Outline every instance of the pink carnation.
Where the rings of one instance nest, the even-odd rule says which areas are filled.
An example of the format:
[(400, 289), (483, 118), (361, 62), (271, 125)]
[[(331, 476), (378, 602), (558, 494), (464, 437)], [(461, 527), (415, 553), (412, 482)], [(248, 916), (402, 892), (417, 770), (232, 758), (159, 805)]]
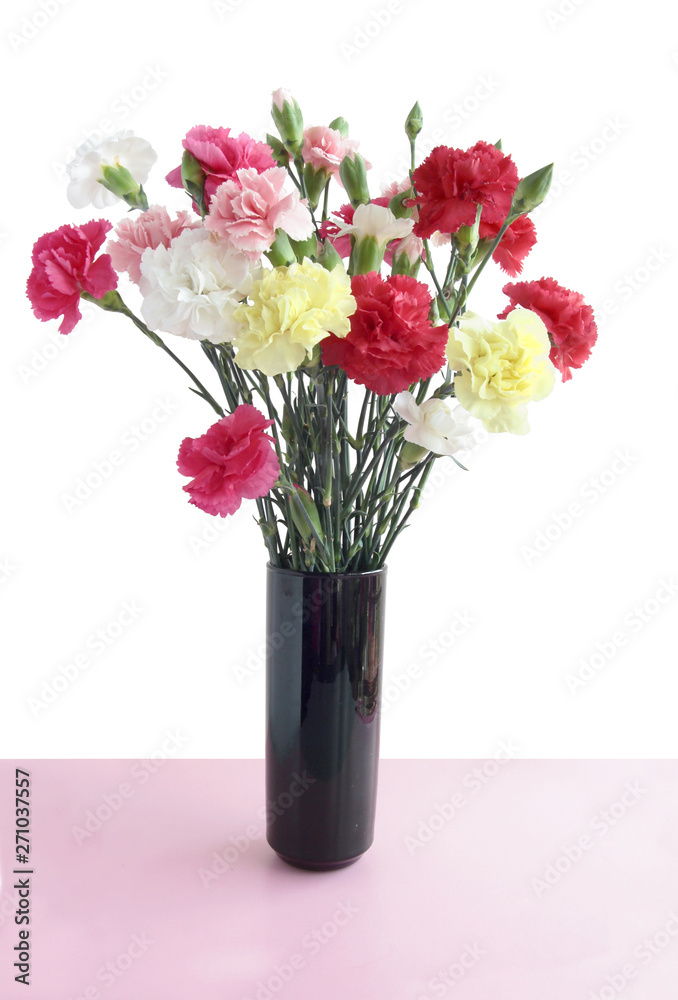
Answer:
[(273, 167), (261, 173), (253, 168), (238, 170), (235, 180), (227, 180), (218, 187), (211, 201), (209, 214), (205, 217), (205, 227), (216, 234), (252, 259), (256, 259), (273, 245), (277, 229), (281, 229), (294, 240), (305, 240), (312, 234), (314, 226), (307, 204), (301, 201), (296, 190), (286, 194), (284, 190), (287, 178), (286, 171), (279, 167)]
[(264, 431), (273, 424), (253, 405), (240, 405), (230, 414), (216, 422), (200, 438), (185, 438), (180, 447), (177, 464), (180, 473), (194, 478), (182, 488), (190, 494), (190, 503), (210, 514), (224, 516), (235, 513), (241, 505), (242, 499), (258, 498), (268, 493), (278, 478), (280, 467), (271, 436)]
[(173, 221), (164, 207), (153, 205), (146, 211), (134, 217), (123, 219), (115, 228), (116, 240), (109, 241), (106, 248), (111, 257), (114, 269), (119, 273), (127, 272), (131, 280), (138, 284), (141, 277), (141, 257), (146, 249), (160, 246), (169, 247), (172, 240), (184, 230), (199, 227), (200, 223), (192, 220), (187, 212), (181, 210)]
[(340, 164), (344, 157), (355, 152), (359, 145), (358, 141), (342, 137), (340, 131), (324, 126), (314, 126), (304, 129), (304, 137), (302, 149), (302, 157), (305, 163), (309, 164), (317, 171), (324, 171), (338, 177)]
[[(217, 189), (225, 180), (234, 179), (238, 170), (251, 167), (260, 173), (276, 165), (268, 145), (255, 140), (245, 133), (241, 133), (237, 138), (230, 135), (230, 128), (216, 128), (200, 125), (189, 130), (182, 144), (199, 162), (206, 175), (205, 186), (205, 200), (208, 207), (211, 198)], [(168, 173), (166, 179), (171, 186), (182, 188), (181, 166)]]
[(64, 225), (55, 231), (45, 234), (36, 241), (32, 253), (33, 266), (27, 282), (27, 294), (36, 317), (42, 321), (64, 317), (58, 330), (63, 334), (70, 333), (81, 318), (79, 303), (82, 291), (98, 299), (117, 287), (118, 279), (107, 254), (95, 257), (112, 225), (108, 221), (100, 219), (77, 226)]
[(536, 281), (508, 283), (502, 288), (511, 301), (498, 317), (503, 320), (515, 307), (523, 307), (536, 313), (546, 326), (551, 342), (550, 360), (561, 373), (563, 382), (572, 378), (571, 368), (580, 368), (588, 358), (597, 338), (597, 329), (592, 308), (584, 302), (583, 295), (560, 286), (553, 278), (543, 277)]

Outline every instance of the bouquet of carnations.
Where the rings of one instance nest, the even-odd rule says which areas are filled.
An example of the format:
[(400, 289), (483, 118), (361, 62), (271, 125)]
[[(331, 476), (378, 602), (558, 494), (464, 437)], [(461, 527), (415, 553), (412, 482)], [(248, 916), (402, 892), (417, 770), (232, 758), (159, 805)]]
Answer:
[[(286, 89), (273, 93), (272, 117), (279, 134), (259, 141), (224, 127), (195, 126), (184, 138), (182, 162), (165, 179), (188, 194), (188, 207), (173, 217), (159, 204), (149, 206), (143, 186), (157, 157), (148, 142), (127, 132), (79, 149), (69, 168), (68, 199), (75, 208), (104, 208), (123, 202), (135, 213), (119, 221), (101, 254), (112, 223), (102, 219), (61, 227), (36, 241), (27, 291), (36, 316), (43, 321), (61, 317), (60, 333), (68, 334), (80, 319), (80, 298), (124, 316), (182, 367), (218, 418), (201, 436), (182, 441), (177, 462), (192, 504), (213, 515), (231, 516), (246, 498), (256, 501), (259, 522), (272, 566), (325, 573), (378, 570), (416, 507), (435, 459), (463, 452), (476, 419), (490, 432), (527, 433), (527, 404), (550, 394), (558, 371), (565, 382), (588, 357), (597, 334), (591, 307), (551, 277), (505, 284), (506, 303), (494, 320), (469, 311), (469, 295), (490, 260), (516, 278), (537, 238), (529, 213), (545, 199), (551, 180), (551, 165), (523, 177), (499, 143), (479, 141), (466, 150), (437, 146), (418, 164), (417, 141), (423, 117), (416, 103), (404, 122), (411, 163), (408, 175), (373, 197), (368, 180), (370, 167), (341, 117), (325, 125), (305, 126), (299, 104)], [(161, 333), (196, 341), (212, 370), (212, 390), (162, 340)], [(137, 315), (119, 293), (121, 276), (140, 303)]]

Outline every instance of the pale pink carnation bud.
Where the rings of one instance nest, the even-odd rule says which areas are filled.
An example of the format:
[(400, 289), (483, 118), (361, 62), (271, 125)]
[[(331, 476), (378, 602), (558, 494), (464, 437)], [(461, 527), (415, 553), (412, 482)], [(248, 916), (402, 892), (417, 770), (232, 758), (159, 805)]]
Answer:
[(294, 103), (294, 98), (290, 90), (285, 88), (278, 88), (272, 95), (272, 99), (278, 111), (282, 112), (285, 101), (291, 105)]
[[(339, 180), (339, 167), (345, 156), (355, 153), (359, 145), (358, 141), (343, 137), (339, 131), (325, 126), (314, 126), (304, 129), (304, 138), (302, 150), (302, 157), (305, 163), (309, 163), (315, 171), (324, 171), (333, 175)], [(365, 166), (369, 168), (367, 161)]]

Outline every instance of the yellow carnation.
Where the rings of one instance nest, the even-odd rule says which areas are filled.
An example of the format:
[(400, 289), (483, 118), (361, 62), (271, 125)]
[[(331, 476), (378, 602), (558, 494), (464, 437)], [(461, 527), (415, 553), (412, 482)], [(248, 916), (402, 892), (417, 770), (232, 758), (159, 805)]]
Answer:
[(250, 294), (251, 303), (238, 305), (233, 317), (240, 327), (232, 342), (237, 349), (236, 362), (243, 369), (260, 371), (269, 376), (296, 370), (311, 354), (315, 346), (331, 333), (344, 338), (350, 330), (349, 317), (356, 311), (356, 302), (351, 292), (350, 279), (341, 265), (330, 271), (306, 258), (302, 262), (267, 270), (261, 279), (254, 282)]
[(535, 312), (517, 307), (502, 321), (489, 321), (471, 312), (466, 312), (460, 320), (459, 328), (450, 330), (447, 354), (451, 368), (457, 372), (454, 382), (456, 398), (463, 407), (482, 421), (488, 431), (524, 434), (529, 431), (526, 403), (544, 399), (553, 389), (555, 369), (549, 359), (550, 343), (545, 325)]

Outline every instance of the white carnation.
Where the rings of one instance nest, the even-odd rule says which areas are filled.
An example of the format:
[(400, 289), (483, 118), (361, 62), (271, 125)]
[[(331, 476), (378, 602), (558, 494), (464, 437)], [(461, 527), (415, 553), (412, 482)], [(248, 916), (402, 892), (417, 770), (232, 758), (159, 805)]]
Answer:
[(123, 131), (115, 134), (94, 145), (90, 143), (85, 144), (76, 151), (76, 156), (66, 167), (69, 179), (67, 194), (70, 204), (76, 208), (83, 208), (90, 205), (100, 209), (114, 204), (121, 199), (107, 188), (99, 181), (102, 177), (102, 167), (107, 166), (113, 167), (118, 166), (124, 167), (141, 186), (146, 182), (150, 170), (157, 158), (157, 154), (145, 139), (136, 136), (130, 131)]
[(411, 234), (414, 223), (412, 219), (406, 218), (397, 219), (390, 208), (369, 203), (358, 205), (354, 213), (352, 224), (339, 223), (339, 229), (340, 235), (352, 234), (358, 242), (369, 237), (374, 238), (379, 246), (384, 246), (393, 239), (404, 239)]
[(259, 275), (259, 269), (253, 267), (247, 256), (215, 240), (203, 229), (190, 229), (183, 232), (172, 241), (169, 247), (148, 248), (142, 255), (140, 290), (144, 297), (140, 312), (149, 328), (195, 340), (207, 340), (213, 343), (223, 343), (231, 340), (238, 328), (233, 319), (233, 311), (249, 292), (253, 279)]
[(418, 405), (409, 390), (397, 394), (393, 404), (394, 411), (408, 424), (404, 432), (404, 439), (435, 454), (450, 456), (460, 451), (468, 449), (471, 443), (472, 428), (470, 415), (462, 408), (458, 406), (453, 411), (445, 400), (433, 397)]

